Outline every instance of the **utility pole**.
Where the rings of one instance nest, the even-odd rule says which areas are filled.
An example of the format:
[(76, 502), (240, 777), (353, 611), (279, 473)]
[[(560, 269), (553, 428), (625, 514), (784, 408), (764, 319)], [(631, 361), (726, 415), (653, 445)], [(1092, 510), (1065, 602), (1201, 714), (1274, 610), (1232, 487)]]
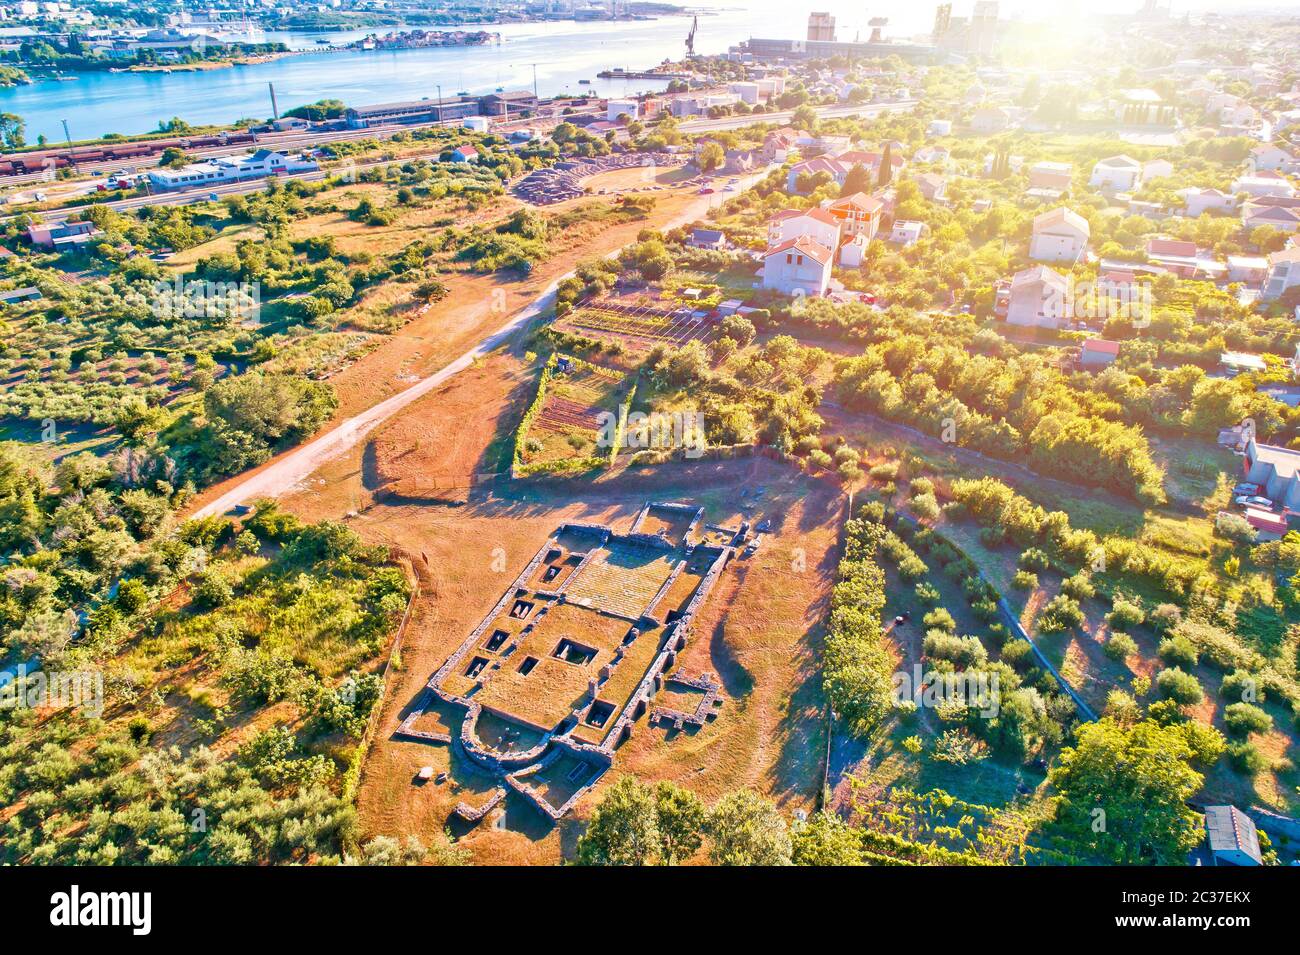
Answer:
[(273, 83), (268, 82), (268, 86), (270, 94), (273, 116), (273, 120), (278, 120), (279, 118), (277, 101)]
[(443, 108), (441, 90), (440, 84), (436, 85), (437, 95), (437, 123), (440, 128), (443, 124)]
[(537, 76), (537, 63), (532, 64), (533, 69), (534, 89), (534, 95), (535, 99), (539, 98)]
[(73, 149), (67, 120), (63, 118), (62, 123), (63, 130), (65, 134), (65, 138), (69, 151), (69, 163), (76, 169), (76, 160), (72, 150)]

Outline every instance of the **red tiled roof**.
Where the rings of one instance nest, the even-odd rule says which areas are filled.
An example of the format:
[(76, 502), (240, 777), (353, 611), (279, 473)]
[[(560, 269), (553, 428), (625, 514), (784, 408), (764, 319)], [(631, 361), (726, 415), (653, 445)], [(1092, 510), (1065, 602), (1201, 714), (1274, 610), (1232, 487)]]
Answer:
[(1192, 242), (1159, 237), (1148, 240), (1147, 253), (1151, 255), (1195, 256), (1197, 251), (1196, 243)]
[(1088, 339), (1083, 344), (1084, 350), (1105, 354), (1117, 355), (1120, 349), (1120, 343), (1115, 341), (1100, 339)]
[(768, 249), (764, 254), (764, 258), (789, 251), (794, 250), (809, 256), (823, 265), (829, 263), (832, 257), (832, 252), (808, 236), (800, 236), (787, 240)]
[(869, 213), (875, 212), (883, 208), (883, 202), (863, 192), (858, 192), (847, 196), (843, 196), (831, 202), (828, 208), (834, 209), (843, 206), (852, 205)]

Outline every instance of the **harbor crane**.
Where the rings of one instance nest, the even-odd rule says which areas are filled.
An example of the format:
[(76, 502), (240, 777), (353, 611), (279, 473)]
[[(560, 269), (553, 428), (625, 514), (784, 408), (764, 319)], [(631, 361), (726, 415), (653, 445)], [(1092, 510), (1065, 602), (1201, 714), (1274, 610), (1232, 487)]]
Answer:
[(692, 26), (686, 38), (685, 42), (688, 58), (695, 56), (694, 43), (698, 25), (698, 15), (693, 18)]

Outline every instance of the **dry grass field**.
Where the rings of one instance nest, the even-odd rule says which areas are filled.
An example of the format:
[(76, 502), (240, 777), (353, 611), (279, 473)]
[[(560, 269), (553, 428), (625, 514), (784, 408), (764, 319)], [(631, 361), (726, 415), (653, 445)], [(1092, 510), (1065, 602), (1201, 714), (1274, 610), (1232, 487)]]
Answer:
[[(479, 863), (555, 863), (571, 852), (581, 823), (606, 785), (626, 771), (648, 780), (672, 779), (712, 799), (734, 788), (751, 787), (770, 795), (788, 809), (811, 806), (820, 785), (825, 736), (817, 656), (834, 569), (843, 498), (836, 491), (764, 458), (631, 469), (603, 478), (520, 482), (475, 495), (459, 508), (365, 497), (349, 524), (366, 539), (412, 557), (422, 586), (396, 677), (390, 685), (380, 730), (365, 767), (358, 803), (366, 833), (417, 834), (428, 840), (444, 829), (457, 802), (481, 803), (493, 784), (443, 746), (393, 740), (391, 735), (432, 673), (499, 598), (503, 587), (561, 522), (607, 522), (626, 529), (645, 500), (692, 500), (706, 506), (709, 521), (734, 524), (743, 518), (772, 520), (774, 529), (756, 556), (733, 563), (705, 604), (680, 663), (681, 673), (717, 673), (727, 699), (717, 719), (697, 731), (675, 733), (637, 722), (633, 737), (618, 750), (614, 770), (556, 827), (515, 796), (469, 832), (452, 826)], [(361, 489), (358, 475), (342, 469), (285, 500), (288, 507), (304, 516), (338, 515)], [(426, 764), (449, 775), (444, 784), (412, 785), (418, 769)], [(757, 508), (742, 509), (741, 491), (764, 488)], [(474, 389), (473, 383), (463, 376), (450, 389)]]

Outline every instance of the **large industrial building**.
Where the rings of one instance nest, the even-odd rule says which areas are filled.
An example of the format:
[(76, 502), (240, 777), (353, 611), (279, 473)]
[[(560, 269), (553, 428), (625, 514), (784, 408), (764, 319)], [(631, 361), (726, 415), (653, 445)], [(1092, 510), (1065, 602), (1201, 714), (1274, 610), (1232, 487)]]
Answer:
[(461, 95), (349, 108), (344, 115), (349, 127), (359, 129), (380, 125), (455, 122), (477, 115), (506, 117), (519, 115), (537, 107), (538, 99), (533, 92), (526, 90), (514, 90), (497, 92), (481, 96)]

